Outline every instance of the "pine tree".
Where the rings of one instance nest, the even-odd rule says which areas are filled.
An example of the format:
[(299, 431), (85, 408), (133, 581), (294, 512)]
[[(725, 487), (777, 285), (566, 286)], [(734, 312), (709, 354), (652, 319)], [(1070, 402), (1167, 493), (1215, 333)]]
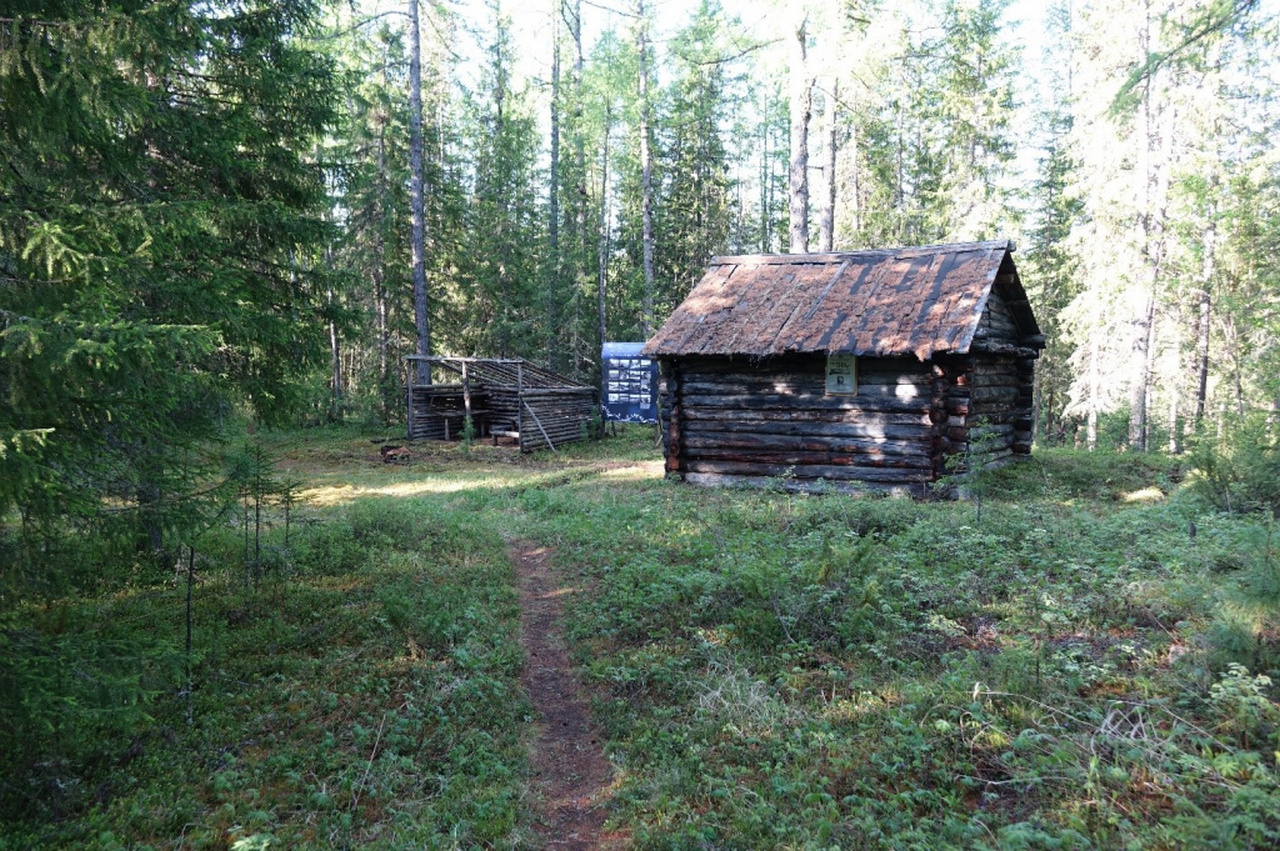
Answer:
[(1023, 274), (1047, 345), (1036, 365), (1035, 412), (1037, 439), (1044, 446), (1066, 440), (1067, 423), (1062, 415), (1068, 401), (1072, 376), (1070, 367), (1071, 347), (1065, 335), (1062, 314), (1079, 292), (1077, 261), (1069, 248), (1072, 229), (1079, 223), (1083, 203), (1073, 190), (1076, 162), (1070, 149), (1071, 115), (1070, 49), (1072, 24), (1069, 3), (1060, 1), (1049, 11), (1049, 42), (1044, 63), (1053, 75), (1039, 124), (1043, 137), (1038, 176), (1033, 186), (1033, 221), (1028, 231), (1029, 241)]

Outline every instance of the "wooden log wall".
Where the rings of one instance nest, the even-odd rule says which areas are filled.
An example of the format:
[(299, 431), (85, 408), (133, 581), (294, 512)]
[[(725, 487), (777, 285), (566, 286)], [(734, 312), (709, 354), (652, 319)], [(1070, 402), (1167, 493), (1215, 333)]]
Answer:
[(1032, 441), (1034, 364), (1039, 351), (1026, 348), (1012, 312), (998, 286), (993, 291), (980, 323), (973, 348), (974, 354), (971, 422), (980, 419), (990, 426), (990, 431), (1002, 438), (988, 463), (1011, 455), (1025, 455), (1030, 453)]
[(1013, 314), (997, 286), (993, 290), (988, 300), (987, 307), (980, 319), (974, 341), (998, 341), (1015, 344), (1019, 339), (1019, 332)]
[(904, 488), (920, 494), (935, 477), (934, 417), (930, 414), (936, 380), (929, 367), (911, 358), (858, 359), (858, 394), (847, 397), (825, 394), (825, 355), (796, 355), (754, 364), (744, 358), (686, 358), (665, 362), (659, 388), (668, 470), (692, 481), (770, 479), (863, 483), (873, 487)]
[[(412, 405), (407, 430), (408, 440), (434, 440), (455, 439), (460, 436), (462, 427), (463, 401), (461, 385), (432, 385), (412, 388)], [(454, 415), (448, 420), (445, 415)]]
[(596, 397), (594, 388), (555, 388), (542, 390), (529, 389), (524, 391), (519, 400), (522, 408), (519, 432), (520, 449), (526, 452), (543, 448), (553, 448), (589, 437), (587, 430), (596, 405)]
[(520, 432), (520, 407), (519, 400), (514, 388), (495, 389), (491, 394), (489, 403), (490, 417), (490, 427), (492, 431), (513, 432)]
[[(477, 399), (483, 398), (483, 409), (477, 408), (473, 421), (479, 438), (493, 431), (518, 433), (520, 449), (526, 452), (542, 448), (557, 447), (583, 438), (596, 406), (596, 391), (592, 388), (528, 388), (519, 395), (514, 387), (491, 386), (474, 383), (471, 389)], [(459, 439), (463, 429), (461, 387), (452, 384), (413, 388), (412, 416), (408, 425), (408, 439), (419, 440)]]

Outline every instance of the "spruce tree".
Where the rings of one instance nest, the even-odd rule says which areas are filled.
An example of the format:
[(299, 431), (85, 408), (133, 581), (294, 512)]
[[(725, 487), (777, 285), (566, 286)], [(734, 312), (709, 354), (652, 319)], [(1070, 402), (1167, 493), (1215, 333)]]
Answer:
[[(325, 199), (321, 170), (303, 155), (333, 115), (331, 62), (303, 44), (317, 9), (310, 0), (248, 0), (226, 8), (172, 0), (30, 0), (10, 4), (0, 27), (0, 342), (0, 511), (17, 504), (32, 531), (75, 515), (94, 522), (123, 517), (139, 550), (159, 555), (183, 520), (185, 498), (195, 487), (186, 462), (237, 403), (244, 401), (265, 421), (283, 415), (296, 388), (293, 379), (323, 352), (318, 297), (325, 289), (313, 259), (328, 230), (317, 215)], [(128, 510), (103, 512), (104, 496)]]

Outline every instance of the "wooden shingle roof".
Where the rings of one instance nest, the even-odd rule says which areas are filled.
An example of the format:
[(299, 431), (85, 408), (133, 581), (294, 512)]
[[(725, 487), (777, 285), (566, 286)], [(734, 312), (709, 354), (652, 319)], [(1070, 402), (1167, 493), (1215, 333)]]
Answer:
[(1012, 246), (1007, 240), (840, 253), (714, 257), (705, 276), (647, 344), (643, 352), (649, 356), (708, 355), (742, 355), (758, 357), (794, 352), (844, 353), (865, 356), (914, 355), (923, 361), (942, 353), (968, 353), (994, 287), (998, 289), (1013, 314), (1020, 334), (1029, 339), (1040, 334), (1012, 259)]

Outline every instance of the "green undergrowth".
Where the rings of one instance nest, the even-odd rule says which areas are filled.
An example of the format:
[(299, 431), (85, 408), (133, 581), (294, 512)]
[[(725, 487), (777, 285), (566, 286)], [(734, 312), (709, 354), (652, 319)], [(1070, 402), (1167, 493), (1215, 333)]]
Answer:
[[(230, 526), (206, 536), (196, 555), (190, 680), (185, 649), (185, 574), (124, 582), (114, 592), (52, 600), (6, 612), (0, 657), (21, 690), (6, 696), (14, 725), (4, 730), (1, 847), (192, 848), (472, 847), (517, 845), (528, 830), (520, 731), (531, 711), (516, 682), (523, 662), (515, 631), (519, 612), (504, 541), (484, 517), (449, 509), (433, 499), (379, 497), (303, 513), (286, 547), (278, 522), (262, 537), (260, 579), (246, 584), (242, 529)], [(116, 694), (101, 694), (94, 683), (114, 682)]]
[(1178, 489), (1179, 469), (1161, 458), (1054, 453), (995, 474), (980, 505), (655, 486), (621, 488), (590, 480), (526, 501), (588, 593), (576, 599), (570, 628), (623, 775), (617, 820), (633, 828), (637, 847), (942, 848), (1273, 847), (1280, 839), (1280, 804), (1275, 609), (1233, 605), (1241, 587), (1278, 576), (1262, 520), (1215, 513)]
[(620, 778), (608, 803), (610, 824), (643, 848), (1264, 848), (1280, 844), (1280, 706), (1280, 570), (1269, 516), (1223, 511), (1194, 488), (1196, 475), (1176, 460), (1133, 454), (1044, 453), (966, 484), (974, 499), (959, 503), (692, 487), (664, 480), (651, 429), (631, 429), (607, 440), (529, 456), (487, 444), (413, 444), (408, 465), (382, 465), (377, 434), (326, 431), (262, 435), (261, 444), (298, 487), (288, 542), (278, 504), (269, 505), (261, 538), (251, 549), (242, 510), (202, 537), (195, 558), (193, 653), (185, 653), (186, 562), (164, 575), (128, 566), (71, 594), (6, 596), (0, 623), (0, 763), (0, 848), (537, 847), (522, 739), (534, 712), (519, 687), (518, 607), (506, 539), (517, 535), (547, 545), (576, 593), (566, 596), (568, 636)]

